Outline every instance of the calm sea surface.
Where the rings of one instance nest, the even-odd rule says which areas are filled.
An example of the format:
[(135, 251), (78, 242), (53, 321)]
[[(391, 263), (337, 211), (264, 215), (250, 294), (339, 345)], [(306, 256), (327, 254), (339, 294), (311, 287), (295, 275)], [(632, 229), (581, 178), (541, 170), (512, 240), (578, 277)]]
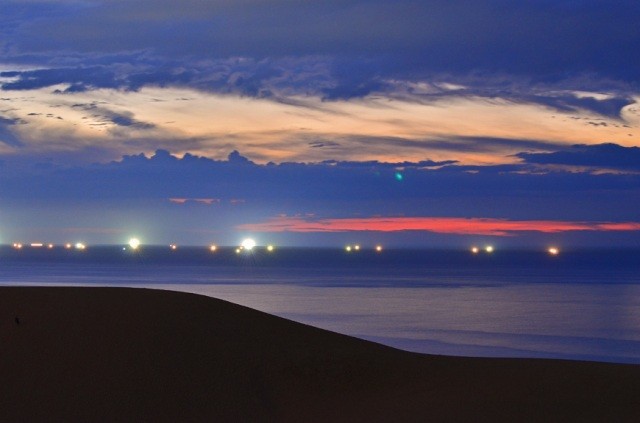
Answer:
[(173, 252), (167, 247), (146, 247), (134, 252), (111, 246), (89, 248), (85, 251), (26, 247), (21, 250), (0, 247), (0, 285), (86, 285), (150, 287), (193, 292), (223, 299), (311, 325), (375, 341), (408, 350), (434, 354), (481, 356), (544, 357), (640, 363), (640, 250), (589, 250), (563, 251), (557, 257), (543, 251), (499, 251), (474, 255), (462, 250), (386, 250), (380, 253), (368, 249), (349, 253), (339, 249), (280, 249), (270, 252), (258, 248), (251, 252), (238, 254), (232, 249), (219, 248), (214, 254), (205, 247), (180, 248)]

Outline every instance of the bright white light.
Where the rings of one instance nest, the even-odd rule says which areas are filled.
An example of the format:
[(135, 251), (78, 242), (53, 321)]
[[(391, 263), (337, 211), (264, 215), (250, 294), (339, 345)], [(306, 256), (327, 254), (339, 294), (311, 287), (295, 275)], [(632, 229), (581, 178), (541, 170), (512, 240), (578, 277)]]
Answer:
[(139, 239), (135, 238), (131, 238), (128, 243), (131, 249), (135, 250), (138, 249), (141, 243)]
[(209, 249), (210, 249), (211, 252), (215, 252), (217, 250), (217, 246), (215, 245), (211, 245)]
[(382, 247), (381, 245), (377, 245), (375, 248), (375, 249), (377, 252), (381, 252), (382, 251)]
[(86, 245), (82, 243), (81, 244), (80, 242), (75, 244), (75, 248), (79, 250), (83, 250), (86, 249)]
[(471, 251), (473, 254), (477, 254), (479, 252), (479, 248), (475, 246), (471, 248)]
[(250, 238), (247, 238), (242, 241), (241, 246), (244, 249), (248, 251), (252, 250), (256, 245), (256, 241)]
[(360, 245), (355, 245), (354, 248), (356, 251), (360, 250)]
[(177, 245), (175, 244), (170, 244), (170, 248), (171, 250), (175, 250), (177, 249)]
[(492, 253), (494, 251), (494, 247), (490, 245), (488, 246), (486, 246), (485, 251), (488, 253)]
[(559, 250), (559, 249), (555, 247), (551, 247), (548, 249), (548, 253), (552, 255), (558, 255), (560, 251)]
[(272, 245), (268, 245), (267, 247), (267, 251), (269, 251), (270, 252), (274, 250), (274, 246)]
[(352, 248), (350, 245), (347, 245), (345, 248), (346, 251), (349, 252), (353, 249)]

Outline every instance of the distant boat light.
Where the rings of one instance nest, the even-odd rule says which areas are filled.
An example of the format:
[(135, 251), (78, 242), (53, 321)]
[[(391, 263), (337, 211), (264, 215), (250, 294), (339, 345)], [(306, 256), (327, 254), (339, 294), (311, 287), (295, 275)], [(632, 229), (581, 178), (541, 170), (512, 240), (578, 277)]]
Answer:
[(244, 249), (248, 251), (252, 250), (256, 245), (256, 241), (250, 238), (247, 238), (242, 241), (241, 246)]
[(267, 251), (272, 252), (274, 250), (274, 246), (272, 245), (268, 245), (267, 247)]
[(211, 245), (209, 249), (210, 249), (211, 252), (215, 252), (217, 250), (217, 246), (215, 245)]
[(138, 249), (141, 243), (139, 239), (135, 238), (131, 238), (128, 243), (131, 249), (135, 250)]
[(490, 245), (489, 245), (485, 247), (485, 251), (488, 253), (492, 253), (494, 251), (494, 247)]
[(382, 247), (381, 245), (377, 245), (375, 248), (375, 249), (377, 252), (381, 252), (382, 251)]
[(550, 247), (549, 249), (548, 247), (548, 252), (550, 255), (554, 255), (554, 256), (559, 254), (559, 249), (555, 247)]
[(78, 250), (84, 250), (86, 249), (86, 245), (82, 243), (79, 242), (75, 244), (75, 248)]

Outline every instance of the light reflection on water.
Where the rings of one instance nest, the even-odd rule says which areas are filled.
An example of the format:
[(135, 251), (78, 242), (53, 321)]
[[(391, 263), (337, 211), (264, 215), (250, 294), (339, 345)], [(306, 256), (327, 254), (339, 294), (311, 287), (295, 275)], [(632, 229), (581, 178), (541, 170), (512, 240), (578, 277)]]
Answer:
[(192, 292), (219, 298), (315, 326), (372, 340), (407, 350), (436, 354), (528, 357), (551, 357), (640, 363), (640, 286), (521, 285), (508, 287), (432, 288), (326, 288), (279, 285), (169, 285), (162, 288)]
[(407, 257), (383, 254), (351, 263), (333, 253), (313, 258), (282, 254), (271, 259), (257, 256), (243, 262), (235, 257), (212, 263), (199, 259), (148, 255), (135, 259), (106, 254), (91, 256), (32, 257), (0, 255), (0, 284), (94, 285), (152, 287), (197, 293), (219, 298), (315, 326), (379, 342), (407, 350), (436, 354), (526, 357), (547, 357), (640, 363), (640, 266), (635, 258), (638, 251), (628, 251), (628, 256), (596, 254), (549, 262), (547, 257), (513, 256), (506, 260), (496, 254), (483, 262), (469, 260), (469, 255), (437, 253)]

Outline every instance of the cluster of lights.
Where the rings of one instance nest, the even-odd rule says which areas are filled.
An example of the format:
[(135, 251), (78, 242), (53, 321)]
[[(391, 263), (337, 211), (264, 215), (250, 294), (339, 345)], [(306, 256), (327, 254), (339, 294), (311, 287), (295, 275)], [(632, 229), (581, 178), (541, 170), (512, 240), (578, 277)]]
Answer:
[[(345, 251), (348, 252), (356, 251), (360, 251), (361, 247), (359, 244), (354, 244), (356, 245), (349, 245), (345, 246)], [(373, 248), (377, 252), (382, 252), (383, 248), (381, 245), (377, 245)]]
[[(52, 249), (56, 246), (54, 244), (50, 243), (45, 244), (45, 243), (36, 242), (28, 244), (28, 247), (36, 249), (43, 248)], [(75, 248), (79, 250), (83, 250), (86, 249), (86, 245), (82, 243), (76, 243)], [(21, 243), (13, 243), (12, 246), (15, 249), (22, 249), (25, 245)], [(68, 243), (63, 246), (67, 249), (72, 249), (75, 245)]]
[[(247, 238), (242, 241), (240, 246), (235, 250), (237, 254), (238, 254), (244, 251), (246, 252), (250, 252), (256, 248), (257, 244), (255, 240), (251, 238)], [(271, 252), (275, 250), (274, 246), (270, 244), (265, 247), (266, 251)], [(210, 250), (215, 251), (215, 246), (212, 246)]]
[[(240, 246), (235, 249), (238, 254), (244, 251), (249, 252), (253, 250), (257, 245), (255, 240), (251, 238), (247, 238), (242, 241)], [(482, 251), (488, 254), (492, 254), (495, 250), (492, 245), (487, 245), (483, 248), (476, 246), (472, 246), (470, 250), (473, 255), (478, 254)], [(68, 243), (64, 244), (64, 249), (69, 249), (84, 250), (88, 247), (83, 243), (79, 242), (75, 244)], [(141, 245), (141, 241), (137, 238), (131, 238), (128, 242), (129, 248), (134, 251), (139, 249)], [(32, 248), (42, 248), (53, 249), (55, 246), (51, 243), (46, 244), (38, 242), (27, 244)], [(547, 248), (546, 252), (550, 255), (555, 256), (560, 255), (560, 248), (553, 246)], [(358, 244), (344, 246), (345, 252), (360, 251), (362, 247)], [(18, 250), (22, 249), (25, 245), (21, 243), (12, 243), (13, 248)], [(216, 252), (218, 249), (218, 245), (212, 244), (208, 247), (211, 252)], [(373, 248), (377, 253), (382, 252), (383, 249), (382, 245), (377, 245)], [(272, 245), (268, 245), (264, 248), (269, 252), (273, 252), (276, 248)], [(178, 248), (176, 244), (170, 244), (169, 248), (174, 251)]]
[[(493, 253), (494, 252), (494, 248), (492, 245), (488, 245), (484, 247), (484, 251), (489, 254)], [(474, 245), (471, 249), (471, 252), (474, 254), (478, 254), (481, 250), (479, 247), (475, 246)]]
[[(559, 248), (555, 247), (549, 247), (547, 250), (548, 253), (553, 256), (556, 256), (560, 254), (560, 252)], [(486, 245), (484, 249), (486, 253), (490, 254), (494, 252), (494, 247), (490, 245)], [(481, 249), (477, 246), (473, 246), (472, 248), (471, 246), (471, 253), (476, 254), (480, 253)]]

